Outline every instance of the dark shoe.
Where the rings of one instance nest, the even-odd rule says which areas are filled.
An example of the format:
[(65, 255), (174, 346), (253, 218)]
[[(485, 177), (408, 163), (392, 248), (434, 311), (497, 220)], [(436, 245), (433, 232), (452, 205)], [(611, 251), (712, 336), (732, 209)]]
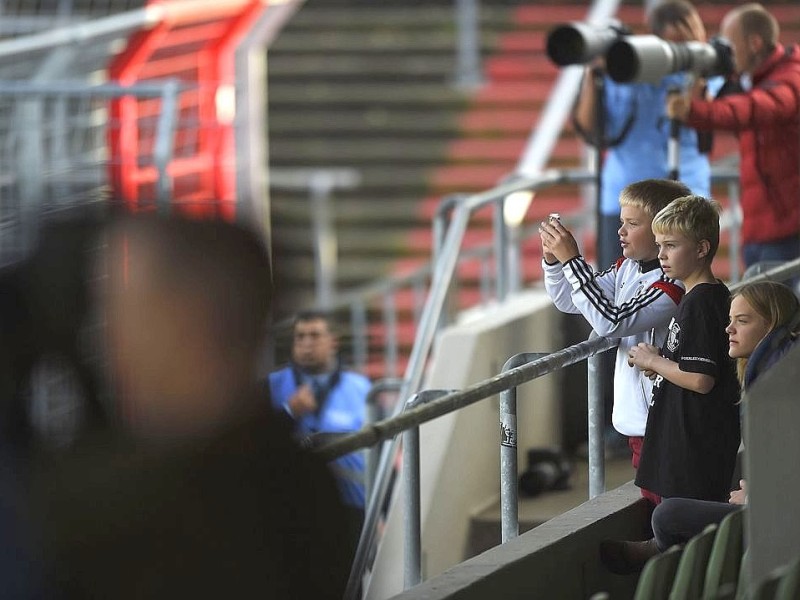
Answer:
[(608, 570), (615, 574), (624, 575), (640, 572), (648, 560), (659, 553), (654, 538), (646, 541), (618, 541), (608, 540), (600, 543), (600, 554), (601, 560)]

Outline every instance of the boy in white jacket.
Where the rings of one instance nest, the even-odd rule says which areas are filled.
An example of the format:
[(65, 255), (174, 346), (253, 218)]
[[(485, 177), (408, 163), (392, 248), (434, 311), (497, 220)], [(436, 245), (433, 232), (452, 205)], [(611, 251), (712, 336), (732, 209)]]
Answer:
[[(545, 286), (556, 307), (562, 312), (583, 315), (598, 335), (620, 338), (616, 356), (612, 421), (614, 428), (628, 438), (634, 468), (638, 468), (641, 449), (652, 391), (652, 381), (643, 373), (628, 364), (628, 351), (641, 342), (662, 346), (666, 333), (666, 327), (676, 311), (684, 292), (682, 284), (664, 275), (658, 260), (658, 249), (650, 226), (655, 214), (676, 198), (691, 195), (689, 188), (680, 182), (663, 179), (648, 179), (631, 184), (624, 188), (619, 199), (621, 208), (619, 233), (622, 255), (610, 268), (600, 272), (595, 271), (581, 255), (575, 238), (558, 220), (552, 219), (540, 225)], [(655, 496), (643, 489), (641, 495), (656, 502)]]

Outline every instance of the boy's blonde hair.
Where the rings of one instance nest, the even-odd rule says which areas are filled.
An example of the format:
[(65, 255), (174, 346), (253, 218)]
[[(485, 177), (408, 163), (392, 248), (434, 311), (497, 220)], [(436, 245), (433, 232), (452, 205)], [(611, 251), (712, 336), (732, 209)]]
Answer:
[(720, 207), (715, 201), (696, 195), (691, 195), (676, 199), (656, 214), (652, 223), (652, 230), (654, 234), (666, 234), (675, 233), (680, 234), (697, 243), (705, 240), (709, 242), (709, 251), (705, 258), (706, 263), (710, 264), (714, 257), (719, 246), (720, 227), (719, 222)]
[(672, 201), (678, 198), (691, 195), (691, 190), (684, 184), (678, 181), (663, 179), (647, 179), (632, 183), (625, 187), (620, 194), (619, 200), (620, 206), (628, 206), (642, 209), (652, 218)]

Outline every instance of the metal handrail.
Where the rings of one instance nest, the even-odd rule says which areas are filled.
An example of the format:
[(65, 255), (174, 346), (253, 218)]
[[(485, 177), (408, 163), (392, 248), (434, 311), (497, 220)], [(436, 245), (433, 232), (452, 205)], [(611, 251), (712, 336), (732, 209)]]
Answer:
[(67, 25), (43, 32), (12, 39), (0, 41), (0, 58), (6, 58), (21, 55), (26, 55), (63, 46), (82, 43), (97, 38), (123, 34), (142, 27), (152, 27), (163, 18), (162, 10), (149, 7), (97, 19), (89, 22), (80, 22)]
[[(331, 460), (360, 449), (388, 440), (392, 441), (385, 450), (384, 458), (391, 457), (396, 450), (400, 433), (416, 428), (422, 424), (503, 392), (513, 389), (522, 384), (597, 355), (616, 346), (619, 341), (615, 338), (607, 338), (593, 334), (588, 340), (532, 360), (461, 390), (447, 393), (439, 390), (424, 390), (418, 394), (430, 393), (432, 398), (424, 404), (412, 403), (413, 407), (385, 420), (370, 424), (355, 433), (341, 437), (315, 450), (324, 460)], [(746, 283), (769, 280), (781, 281), (800, 275), (800, 259), (796, 259), (729, 287), (733, 292)], [(346, 598), (353, 597), (354, 573), (362, 573), (357, 569), (366, 559), (366, 552), (356, 555)], [(602, 400), (598, 386), (589, 398), (590, 409), (600, 414), (599, 407)], [(592, 454), (602, 462), (601, 434), (595, 433), (595, 446), (601, 450)], [(590, 491), (604, 488), (604, 481), (590, 481)], [(590, 478), (604, 477), (603, 470), (590, 470)], [(375, 507), (370, 504), (367, 515), (367, 524), (375, 513)], [(413, 564), (407, 567), (407, 575), (415, 576), (417, 569)], [(406, 560), (417, 561), (419, 557), (409, 552)], [(418, 536), (418, 531), (409, 543), (412, 548)], [(369, 528), (365, 522), (365, 532)]]
[[(509, 193), (524, 190), (537, 190), (553, 184), (583, 181), (592, 176), (585, 170), (563, 171), (551, 170), (534, 177), (520, 177), (504, 183), (491, 190), (466, 197), (456, 204), (434, 267), (430, 291), (423, 309), (399, 397), (406, 398), (421, 388), (423, 372), (443, 310), (446, 297), (453, 279), (462, 241), (472, 214), (485, 206), (503, 201)], [(361, 575), (366, 565), (367, 549), (371, 546), (377, 524), (378, 509), (388, 488), (392, 455), (396, 452), (398, 440), (396, 439), (384, 448), (375, 482), (376, 488), (368, 503), (365, 521), (345, 595), (347, 599), (355, 597)], [(394, 415), (402, 416), (403, 403), (397, 403)], [(437, 402), (427, 406), (438, 406)]]
[(614, 347), (615, 340), (599, 337), (578, 343), (474, 384), (462, 390), (449, 393), (442, 397), (381, 421), (367, 425), (357, 432), (338, 439), (319, 448), (317, 452), (325, 460), (332, 460), (355, 451), (389, 439), (406, 430), (470, 405), (537, 378), (551, 373), (563, 367), (577, 363), (595, 354)]
[[(95, 85), (74, 81), (33, 81), (0, 79), (0, 97), (14, 112), (6, 114), (3, 123), (4, 136), (17, 140), (14, 152), (3, 153), (2, 160), (8, 189), (15, 189), (20, 206), (13, 220), (16, 224), (6, 232), (6, 247), (0, 254), (0, 264), (18, 261), (35, 242), (36, 232), (34, 221), (39, 219), (42, 213), (92, 202), (101, 197), (109, 181), (108, 167), (112, 162), (104, 151), (105, 138), (99, 139), (95, 132), (101, 122), (88, 116), (99, 100), (106, 103), (120, 98), (155, 99), (160, 100), (160, 110), (152, 126), (152, 148), (150, 153), (139, 158), (155, 170), (156, 207), (165, 214), (170, 210), (173, 185), (169, 164), (174, 158), (174, 143), (176, 131), (181, 122), (177, 109), (179, 94), (188, 87), (173, 79), (141, 84), (125, 85), (108, 83)], [(81, 178), (74, 181), (74, 187), (58, 183), (63, 173), (72, 170), (80, 172)], [(74, 132), (90, 145), (79, 148), (64, 141), (68, 132)], [(72, 124), (72, 120), (79, 115), (84, 115)]]
[[(502, 215), (504, 201), (508, 195), (518, 191), (536, 192), (553, 185), (586, 183), (594, 180), (594, 172), (584, 169), (548, 170), (534, 177), (519, 176), (508, 180), (493, 189), (469, 196), (451, 196), (442, 200), (447, 209), (438, 210), (434, 219), (435, 245), (435, 263), (423, 268), (434, 269), (429, 294), (420, 318), (416, 336), (399, 396), (401, 400), (421, 389), (423, 370), (442, 316), (446, 297), (455, 273), (455, 267), (459, 260), (460, 248), (471, 214), (488, 205), (494, 205), (497, 212)], [(388, 488), (391, 463), (388, 457), (381, 460), (375, 483), (383, 492), (376, 491), (371, 497), (360, 544), (371, 546), (375, 534), (368, 530), (377, 526), (377, 505), (383, 501), (382, 495)], [(358, 580), (365, 564), (358, 564), (362, 557), (357, 553), (348, 590), (354, 591)], [(728, 169), (717, 169), (714, 181), (738, 182), (738, 174)], [(501, 272), (509, 266), (496, 255), (497, 277), (509, 282), (509, 274)], [(504, 219), (497, 219), (495, 223), (495, 240), (507, 226)], [(390, 289), (392, 282), (382, 282), (372, 289)], [(397, 441), (383, 450), (397, 452)], [(401, 401), (395, 408), (395, 415), (400, 415), (403, 405)], [(406, 280), (410, 281), (413, 275), (407, 275)], [(363, 559), (367, 560), (365, 549)]]

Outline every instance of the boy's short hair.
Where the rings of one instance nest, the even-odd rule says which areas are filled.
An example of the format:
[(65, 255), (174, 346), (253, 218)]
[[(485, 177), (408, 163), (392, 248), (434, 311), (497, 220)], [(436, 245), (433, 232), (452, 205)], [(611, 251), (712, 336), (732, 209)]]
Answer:
[(653, 217), (672, 201), (678, 198), (691, 195), (691, 190), (684, 184), (678, 181), (665, 179), (645, 179), (628, 185), (621, 191), (619, 200), (620, 206), (628, 206), (642, 209)]
[(690, 195), (673, 201), (655, 215), (652, 224), (652, 230), (654, 234), (661, 234), (678, 233), (696, 242), (707, 240), (710, 245), (709, 251), (706, 257), (706, 262), (710, 264), (714, 257), (719, 245), (720, 227), (719, 220), (720, 208), (717, 202), (698, 195)]

